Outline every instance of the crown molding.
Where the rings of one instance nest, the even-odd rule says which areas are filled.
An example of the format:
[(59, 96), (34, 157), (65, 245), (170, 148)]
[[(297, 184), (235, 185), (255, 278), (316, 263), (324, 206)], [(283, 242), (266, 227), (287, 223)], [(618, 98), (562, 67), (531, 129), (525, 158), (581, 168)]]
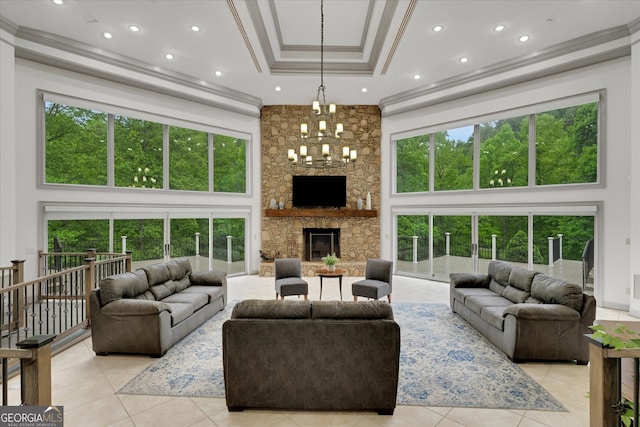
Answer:
[[(621, 25), (612, 28), (585, 35), (518, 58), (503, 61), (475, 71), (459, 75), (433, 83), (428, 86), (403, 92), (381, 99), (379, 106), (384, 116), (402, 113), (411, 110), (465, 97), (489, 90), (493, 90), (519, 83), (630, 55), (631, 48), (628, 40), (631, 34), (629, 25)], [(482, 82), (509, 73), (517, 75), (484, 84)], [(537, 64), (556, 62), (543, 68), (534, 69)], [(593, 53), (588, 50), (601, 47), (600, 51)], [(437, 95), (446, 91), (456, 92), (441, 96)], [(584, 52), (580, 58), (571, 57)], [(459, 87), (459, 91), (452, 90)], [(569, 58), (563, 61), (563, 57)], [(618, 41), (623, 43), (612, 43)]]
[[(393, 17), (398, 4), (398, 0), (385, 0), (380, 22), (376, 31), (369, 56), (366, 61), (324, 62), (324, 73), (333, 74), (373, 75), (390, 28)], [(284, 61), (276, 59), (276, 54), (273, 50), (263, 16), (257, 1), (247, 1), (246, 6), (262, 50), (265, 59), (272, 74), (306, 74), (317, 73), (321, 70), (319, 62), (297, 61)], [(373, 14), (374, 0), (369, 0), (364, 29), (359, 46), (324, 46), (325, 52), (356, 54), (360, 57), (365, 57), (364, 49), (366, 42), (366, 37), (371, 25), (371, 21)], [(270, 0), (268, 6), (274, 19), (277, 42), (280, 52), (320, 52), (319, 46), (297, 45), (287, 45), (283, 43), (274, 2)]]
[(640, 32), (640, 17), (631, 22), (627, 25), (631, 34), (635, 34), (636, 32)]
[(14, 36), (18, 30), (19, 26), (1, 16), (0, 17), (0, 29), (5, 31)]
[[(220, 108), (227, 110), (258, 117), (262, 102), (259, 98), (245, 93), (208, 82), (204, 82), (187, 75), (158, 67), (136, 59), (112, 53), (78, 41), (46, 32), (24, 27), (18, 27), (16, 33), (15, 53), (16, 57), (53, 66), (71, 71), (78, 72), (119, 83), (154, 91)], [(94, 61), (126, 72), (107, 72), (105, 67), (96, 67), (89, 64)], [(165, 83), (181, 86), (191, 90), (191, 94), (167, 87)], [(71, 54), (69, 55), (52, 55), (50, 49)]]

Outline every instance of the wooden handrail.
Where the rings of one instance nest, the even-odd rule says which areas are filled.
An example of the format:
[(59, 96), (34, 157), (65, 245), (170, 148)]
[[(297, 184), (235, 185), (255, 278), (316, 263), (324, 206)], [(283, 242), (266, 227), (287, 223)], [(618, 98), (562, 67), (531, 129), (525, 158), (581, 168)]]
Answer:
[(54, 273), (39, 277), (31, 281), (25, 282), (20, 282), (2, 289), (0, 289), (0, 293), (7, 293), (11, 291), (19, 290), (34, 284), (45, 281), (50, 280), (67, 275), (67, 274), (72, 273), (78, 271), (82, 271), (86, 269), (86, 265), (78, 267), (67, 269), (60, 272)]
[[(89, 294), (97, 287), (98, 274), (97, 269), (99, 265), (104, 276), (122, 271), (123, 266), (128, 272), (132, 269), (131, 251), (124, 254), (98, 254), (94, 249), (78, 255), (83, 257), (83, 264), (50, 273), (29, 281), (24, 282), (24, 260), (12, 261), (13, 266), (0, 268), (4, 286), (7, 272), (10, 279), (9, 285), (0, 289), (0, 301), (2, 305), (6, 304), (11, 309), (1, 315), (3, 332), (2, 343), (5, 347), (0, 349), (0, 358), (2, 362), (3, 404), (6, 406), (8, 374), (7, 364), (9, 359), (19, 359), (22, 373), (22, 403), (36, 406), (51, 405), (51, 374), (50, 369), (51, 343), (89, 326), (90, 316)], [(40, 251), (38, 270), (40, 274), (49, 271), (44, 252)], [(41, 304), (45, 304), (47, 308), (36, 313), (33, 309)], [(110, 258), (96, 261), (96, 255), (106, 255)], [(52, 323), (55, 319), (65, 318), (65, 322)], [(73, 304), (73, 309), (66, 310), (66, 303)], [(49, 317), (49, 306), (53, 309), (53, 316)], [(55, 253), (54, 256), (65, 256), (65, 253)], [(60, 304), (65, 304), (64, 308), (55, 309)], [(113, 268), (109, 264), (116, 264)], [(41, 323), (44, 318), (46, 324)], [(42, 317), (38, 322), (38, 316)]]
[(85, 300), (86, 313), (87, 323), (89, 327), (91, 325), (90, 306), (90, 300), (89, 302), (90, 294), (96, 281), (95, 268), (95, 258), (86, 258), (85, 261), (85, 267), (86, 265), (84, 282), (85, 286), (84, 292)]
[(590, 372), (590, 427), (619, 427), (619, 416), (613, 409), (622, 398), (621, 387), (621, 359), (635, 358), (634, 387), (635, 426), (638, 422), (638, 386), (638, 360), (640, 356), (640, 349), (636, 348), (621, 349), (617, 350), (603, 345), (602, 341), (590, 335), (585, 335), (589, 343)]
[(3, 359), (18, 358), (16, 359), (31, 358), (32, 356), (32, 351), (28, 350), (21, 349), (5, 348), (0, 348), (0, 358)]
[[(32, 406), (51, 406), (51, 344), (56, 335), (36, 335), (28, 339), (18, 342), (17, 345), (21, 349), (0, 349), (0, 356), (3, 360), (3, 372), (8, 358), (21, 358), (21, 404)], [(3, 376), (3, 405), (6, 406), (7, 402), (6, 378)], [(2, 375), (6, 375), (5, 371)]]

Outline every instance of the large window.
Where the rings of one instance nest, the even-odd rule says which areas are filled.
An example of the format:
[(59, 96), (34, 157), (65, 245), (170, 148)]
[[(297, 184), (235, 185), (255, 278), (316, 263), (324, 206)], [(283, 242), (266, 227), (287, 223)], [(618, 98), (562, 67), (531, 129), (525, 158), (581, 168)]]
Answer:
[(429, 191), (429, 169), (430, 135), (421, 135), (419, 136), (404, 139), (396, 141), (397, 157), (397, 193), (414, 192), (424, 192)]
[(596, 206), (584, 206), (578, 211), (571, 209), (564, 213), (560, 207), (552, 214), (547, 213), (549, 207), (515, 208), (488, 208), (491, 212), (484, 212), (484, 208), (475, 208), (469, 215), (452, 213), (466, 210), (462, 205), (459, 209), (453, 208), (438, 209), (404, 208), (396, 216), (396, 234), (395, 238), (397, 273), (448, 282), (450, 273), (463, 272), (486, 273), (491, 260), (502, 260), (576, 283), (584, 288), (593, 290), (595, 283), (594, 242), (595, 238)]
[[(497, 259), (517, 263), (527, 264), (529, 255), (528, 228), (528, 220), (527, 216), (519, 215), (482, 215), (478, 217), (478, 254), (480, 259)], [(544, 261), (540, 254), (539, 248), (535, 246), (532, 249), (534, 264), (540, 263)]]
[(179, 127), (169, 127), (170, 173), (170, 189), (179, 190), (208, 191), (209, 187), (208, 182), (208, 149), (209, 145), (207, 133)]
[(107, 185), (107, 114), (92, 110), (70, 106), (52, 102), (44, 102), (45, 116), (45, 130), (46, 165), (45, 180), (49, 183), (75, 184), (82, 185)]
[(65, 184), (190, 191), (233, 193), (247, 193), (247, 170), (248, 140), (237, 136), (165, 124), (159, 121), (148, 120), (128, 115), (101, 112), (98, 108), (82, 108), (88, 102), (78, 101), (78, 107), (70, 102), (54, 102), (45, 95), (44, 106), (44, 150), (45, 174), (43, 178), (45, 184)]
[[(94, 212), (89, 215), (96, 219), (80, 219), (84, 214), (55, 211), (47, 221), (47, 244), (48, 252), (66, 253), (85, 253), (90, 249), (94, 249), (99, 253), (113, 252), (118, 253), (131, 252), (134, 269), (147, 265), (165, 261), (171, 258), (188, 257), (194, 271), (208, 270), (212, 268), (232, 274), (246, 273), (245, 246), (246, 226), (248, 217), (246, 213), (230, 213), (226, 216), (218, 217), (221, 213), (201, 212), (197, 213), (171, 212), (142, 213), (138, 212), (117, 212), (117, 219), (112, 212)], [(58, 257), (55, 262), (65, 262), (65, 257)]]
[(529, 124), (528, 116), (483, 123), (479, 125), (480, 143), (480, 188), (492, 188), (522, 186), (528, 186), (528, 140)]
[[(548, 110), (538, 106), (530, 108), (531, 113), (481, 122), (402, 138), (395, 141), (396, 167), (396, 193), (481, 189), (598, 183), (598, 126), (599, 102), (580, 103), (586, 99), (597, 99), (594, 94), (577, 97), (573, 106), (571, 100), (560, 102), (565, 105), (556, 109), (557, 103), (550, 103)], [(474, 162), (474, 153), (478, 153), (479, 160)], [(479, 170), (474, 174), (474, 164)]]
[(114, 132), (115, 136), (115, 185), (119, 187), (162, 188), (162, 166), (163, 128), (162, 124), (116, 115), (115, 120)]
[(435, 133), (434, 138), (434, 191), (473, 189), (473, 126)]
[(48, 221), (48, 252), (71, 252), (80, 253), (85, 252), (89, 249), (94, 249), (98, 252), (108, 252), (110, 247), (109, 242), (109, 220), (79, 220), (69, 219), (67, 220), (52, 220)]
[(214, 191), (219, 192), (225, 192), (242, 193), (246, 191), (246, 141), (221, 135), (214, 135)]
[(597, 181), (598, 112), (598, 103), (591, 103), (578, 106), (559, 109), (535, 115), (536, 155), (536, 185), (544, 185), (578, 183), (589, 183)]
[(118, 219), (113, 221), (113, 227), (114, 231), (113, 242), (114, 252), (123, 253), (123, 246), (126, 246), (126, 250), (132, 252), (132, 261), (155, 260), (162, 261), (165, 254), (164, 237), (164, 223), (162, 218), (142, 218), (140, 219)]

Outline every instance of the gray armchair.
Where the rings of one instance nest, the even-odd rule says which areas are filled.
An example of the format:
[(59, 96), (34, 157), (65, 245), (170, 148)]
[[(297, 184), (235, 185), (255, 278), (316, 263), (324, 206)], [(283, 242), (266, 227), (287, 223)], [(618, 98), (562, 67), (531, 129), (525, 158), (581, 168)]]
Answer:
[(386, 295), (389, 303), (391, 303), (392, 283), (393, 265), (392, 261), (376, 259), (367, 260), (364, 280), (357, 281), (352, 284), (352, 294), (356, 302), (359, 296), (375, 299), (380, 299)]
[(307, 300), (308, 294), (308, 283), (301, 278), (301, 263), (299, 258), (279, 258), (274, 261), (275, 265), (275, 283), (276, 299), (291, 295), (303, 295), (305, 300)]

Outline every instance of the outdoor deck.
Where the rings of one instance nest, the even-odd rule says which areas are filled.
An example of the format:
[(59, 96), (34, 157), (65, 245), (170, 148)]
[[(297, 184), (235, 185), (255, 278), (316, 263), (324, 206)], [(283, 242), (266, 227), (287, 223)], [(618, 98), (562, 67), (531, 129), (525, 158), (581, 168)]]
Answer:
[[(449, 256), (443, 256), (433, 259), (433, 272), (430, 271), (430, 260), (420, 261), (415, 263), (408, 261), (398, 261), (397, 274), (406, 274), (412, 276), (416, 276), (438, 281), (449, 281), (449, 274), (456, 272), (472, 272), (472, 263), (471, 258), (467, 257)], [(552, 266), (540, 264), (534, 264), (532, 269), (551, 276), (561, 278), (579, 285), (583, 287), (582, 268), (582, 262), (578, 261), (559, 259)], [(479, 259), (479, 272), (487, 273), (488, 265), (491, 260), (487, 259)], [(584, 288), (586, 290), (593, 291), (593, 275), (590, 275), (590, 279)], [(512, 264), (528, 269), (528, 265), (525, 263), (512, 262)]]

